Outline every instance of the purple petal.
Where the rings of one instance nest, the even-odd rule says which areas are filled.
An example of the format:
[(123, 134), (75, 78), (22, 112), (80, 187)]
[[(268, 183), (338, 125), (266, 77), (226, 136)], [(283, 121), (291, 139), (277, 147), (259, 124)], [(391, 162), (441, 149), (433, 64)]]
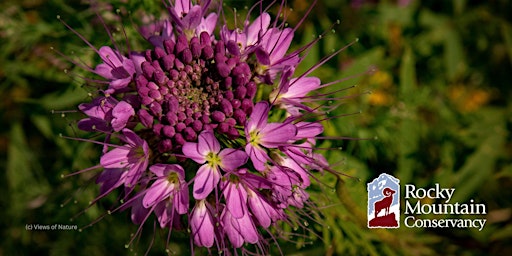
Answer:
[(213, 32), (217, 24), (218, 15), (215, 13), (210, 13), (204, 20), (203, 18), (201, 22), (199, 25), (196, 29), (196, 34), (200, 36), (201, 32), (206, 32), (211, 35)]
[(87, 118), (80, 120), (77, 125), (77, 126), (80, 130), (92, 132), (95, 131), (109, 132), (111, 129), (107, 122), (105, 120), (97, 118)]
[(265, 164), (269, 158), (267, 154), (263, 149), (258, 146), (254, 146), (250, 144), (247, 144), (245, 148), (246, 153), (248, 154), (256, 170), (261, 171), (265, 170)]
[(122, 63), (119, 58), (118, 53), (114, 52), (111, 48), (107, 46), (104, 46), (99, 49), (99, 54), (102, 59), (104, 62), (106, 64), (112, 67), (118, 67), (122, 66)]
[(131, 219), (134, 224), (140, 224), (143, 222), (149, 211), (149, 209), (144, 208), (142, 205), (142, 196), (137, 196), (137, 200), (136, 198), (133, 202), (131, 202), (132, 211), (131, 209)]
[(120, 148), (115, 148), (108, 152), (103, 155), (100, 159), (100, 164), (105, 168), (125, 168), (128, 163), (128, 155), (130, 151), (128, 148), (124, 147), (118, 147)]
[(235, 221), (235, 225), (233, 225), (233, 223), (232, 219), (234, 219), (231, 215), (229, 210), (225, 209), (222, 214), (221, 219), (221, 220), (223, 224), (224, 231), (225, 231), (230, 241), (234, 248), (239, 248), (243, 245), (244, 241), (243, 237), (242, 236), (237, 228), (239, 226)]
[(268, 103), (264, 101), (260, 101), (255, 105), (245, 129), (247, 134), (248, 133), (257, 130), (261, 129), (267, 124), (269, 108), (269, 104)]
[(205, 163), (206, 159), (205, 157), (206, 155), (201, 154), (198, 150), (198, 143), (188, 142), (186, 142), (182, 147), (182, 151), (183, 153), (186, 157), (191, 159), (200, 164), (201, 164)]
[(297, 129), (297, 133), (295, 137), (298, 139), (307, 138), (313, 138), (323, 132), (323, 126), (321, 123), (311, 122), (299, 122), (295, 124), (295, 125)]
[(174, 184), (170, 183), (164, 178), (165, 179), (159, 179), (153, 183), (151, 187), (147, 189), (147, 191), (143, 199), (143, 205), (145, 208), (149, 208), (170, 196), (170, 195), (175, 189), (175, 188)]
[(265, 126), (259, 133), (260, 139), (259, 143), (263, 146), (270, 148), (274, 148), (287, 142), (292, 139), (296, 137), (297, 130), (296, 126), (292, 124), (274, 123), (270, 123)]
[(109, 80), (114, 78), (113, 74), (112, 73), (112, 67), (104, 63), (103, 63), (96, 65), (94, 72), (95, 70), (95, 73)]
[(198, 27), (201, 22), (202, 18), (202, 10), (200, 6), (197, 5), (192, 7), (185, 17), (182, 18), (182, 23), (184, 28), (190, 29), (194, 29)]
[(212, 192), (214, 188), (218, 183), (220, 179), (220, 173), (216, 167), (211, 168), (208, 164), (204, 164), (198, 170), (194, 179), (193, 192), (193, 197), (198, 200), (204, 199)]
[[(122, 130), (124, 136), (123, 140), (127, 143), (133, 147), (141, 146), (145, 148), (147, 145), (146, 141), (140, 138), (137, 134), (130, 130), (125, 128), (125, 129)], [(144, 152), (144, 153), (148, 153), (145, 149)]]
[(118, 187), (122, 184), (124, 183), (124, 181), (126, 173), (127, 172), (122, 169), (112, 168), (107, 168), (100, 174), (96, 180), (96, 184), (97, 183), (101, 184), (100, 190), (100, 194), (104, 194), (108, 191)]
[(282, 214), (279, 214), (278, 209), (270, 205), (265, 199), (255, 192), (251, 190), (248, 194), (249, 194), (248, 199), (248, 204), (253, 214), (256, 218), (261, 226), (265, 228), (268, 228), (273, 220), (277, 220), (282, 218)]
[(206, 247), (208, 248), (213, 245), (215, 236), (213, 222), (212, 218), (206, 207), (204, 200), (200, 200), (197, 204), (192, 213), (190, 219), (190, 226), (195, 245)]
[(290, 28), (286, 28), (280, 32), (278, 29), (273, 29), (269, 30), (268, 34), (270, 35), (266, 49), (268, 51), (270, 51), (270, 59), (272, 64), (282, 59), (283, 57), (289, 49), (289, 47), (293, 38), (293, 30)]
[(132, 106), (128, 103), (124, 101), (120, 101), (113, 109), (112, 112), (113, 117), (114, 117), (111, 123), (113, 128), (114, 128), (114, 131), (119, 131), (123, 129), (126, 125), (127, 124), (130, 117), (135, 115), (135, 112)]
[(247, 37), (247, 46), (253, 45), (257, 43), (259, 39), (259, 35), (263, 35), (267, 31), (268, 27), (270, 24), (271, 18), (269, 14), (265, 12), (260, 15), (260, 16), (256, 18), (252, 24), (248, 26), (246, 31)]
[(180, 182), (185, 180), (184, 179), (184, 170), (180, 165), (176, 164), (154, 164), (149, 168), (151, 172), (152, 172), (158, 176), (156, 177), (167, 177), (170, 172), (177, 172), (180, 179)]
[(188, 212), (189, 204), (189, 196), (188, 189), (186, 185), (186, 183), (184, 183), (184, 185), (180, 187), (178, 193), (176, 193), (173, 201), (175, 209), (180, 214), (185, 214)]
[(227, 184), (223, 192), (223, 194), (226, 200), (226, 206), (230, 212), (233, 217), (237, 218), (241, 218), (246, 212), (247, 193), (240, 183), (227, 182)]
[(290, 85), (288, 90), (286, 94), (282, 95), (282, 97), (289, 98), (298, 98), (306, 96), (308, 93), (314, 90), (318, 89), (321, 83), (320, 79), (316, 77), (307, 77), (299, 79), (295, 78), (291, 80), (290, 81)]
[(232, 171), (246, 163), (248, 158), (247, 154), (243, 151), (230, 148), (227, 148), (222, 150), (219, 154), (219, 156), (221, 160), (221, 168), (226, 171)]
[(220, 151), (220, 144), (212, 131), (204, 131), (199, 135), (198, 142), (198, 152), (205, 156), (210, 152), (217, 153)]

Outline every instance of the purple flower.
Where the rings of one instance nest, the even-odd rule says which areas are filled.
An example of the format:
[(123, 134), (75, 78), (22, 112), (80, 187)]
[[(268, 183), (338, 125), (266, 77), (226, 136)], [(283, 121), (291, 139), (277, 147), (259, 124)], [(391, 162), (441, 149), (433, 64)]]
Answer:
[(213, 223), (213, 219), (209, 210), (207, 206), (208, 203), (204, 200), (198, 200), (193, 210), (190, 217), (190, 226), (192, 235), (194, 242), (197, 246), (208, 247), (212, 247), (214, 242), (215, 234)]
[[(290, 47), (298, 27), (288, 27), (285, 20), (273, 20), (272, 17), (286, 17), (283, 13), (269, 14), (263, 1), (250, 8), (246, 19), (233, 25), (227, 22), (221, 6), (208, 1), (177, 0), (164, 2), (168, 15), (161, 20), (142, 25), (140, 30), (141, 38), (149, 42), (123, 46), (119, 42), (105, 45), (97, 50), (88, 42), (102, 60), (94, 68), (79, 64), (86, 62), (72, 61), (96, 77), (101, 76), (103, 80), (88, 79), (98, 88), (91, 101), (80, 104), (78, 108), (85, 115), (78, 123), (78, 129), (93, 133), (90, 137), (102, 139), (97, 143), (103, 145), (99, 161), (102, 168), (95, 181), (100, 187), (100, 194), (94, 202), (111, 193), (120, 192), (121, 210), (131, 209), (131, 221), (139, 225), (136, 237), (153, 213), (162, 229), (189, 231), (191, 245), (210, 248), (209, 252), (242, 254), (252, 247), (230, 250), (249, 244), (263, 254), (268, 253), (269, 245), (260, 232), (279, 232), (282, 225), (296, 225), (306, 208), (315, 204), (309, 199), (308, 188), (314, 181), (312, 172), (325, 170), (335, 173), (322, 155), (316, 152), (316, 143), (324, 130), (322, 121), (331, 119), (326, 109), (333, 110), (325, 101), (338, 100), (326, 89), (337, 82), (322, 84), (319, 78), (310, 75), (313, 71), (335, 55), (329, 56), (302, 74), (294, 74), (304, 56), (317, 40), (290, 52)], [(130, 49), (126, 54), (120, 50)]]
[(270, 110), (268, 103), (264, 102), (258, 102), (256, 105), (245, 128), (245, 132), (247, 137), (247, 142), (245, 150), (250, 157), (254, 166), (257, 170), (262, 171), (266, 168), (265, 163), (270, 159), (264, 148), (275, 148), (287, 144), (289, 140), (293, 139), (296, 135), (297, 129), (292, 123), (268, 123), (268, 114)]
[(221, 152), (219, 142), (211, 131), (204, 131), (199, 136), (198, 143), (187, 142), (183, 146), (183, 154), (187, 157), (202, 165), (198, 170), (194, 179), (193, 192), (194, 198), (199, 200), (207, 197), (218, 183), (221, 177), (220, 169), (227, 171), (233, 170), (244, 164), (247, 160), (247, 155), (242, 151), (229, 148), (223, 149)]
[(155, 164), (149, 168), (157, 177), (156, 181), (147, 189), (143, 199), (143, 205), (145, 208), (149, 208), (165, 200), (172, 202), (172, 208), (175, 209), (178, 214), (185, 214), (188, 210), (189, 201), (187, 185), (184, 179), (184, 170), (180, 165), (172, 164)]
[(100, 164), (106, 169), (117, 168), (123, 169), (127, 173), (123, 177), (125, 185), (129, 187), (134, 186), (138, 181), (146, 170), (148, 166), (149, 154), (149, 147), (146, 141), (143, 140), (132, 131), (127, 129), (123, 129), (123, 135), (119, 138), (127, 144), (115, 148), (103, 155), (100, 160)]
[(107, 46), (103, 46), (98, 51), (103, 63), (96, 66), (95, 71), (97, 74), (109, 80), (110, 84), (108, 91), (110, 93), (120, 90), (124, 88), (131, 82), (136, 71), (135, 64), (133, 60), (126, 57), (117, 51)]
[(101, 96), (96, 98), (90, 103), (83, 103), (79, 105), (79, 110), (80, 110), (89, 117), (83, 119), (78, 122), (78, 128), (85, 131), (96, 131), (109, 132), (112, 130), (111, 126), (111, 122), (113, 118), (112, 109), (117, 105), (118, 101), (111, 97), (105, 97)]
[(227, 208), (222, 212), (221, 219), (222, 225), (227, 236), (233, 247), (238, 248), (242, 246), (246, 242), (252, 244), (256, 244), (259, 240), (259, 236), (255, 226), (247, 211), (239, 218), (234, 217)]

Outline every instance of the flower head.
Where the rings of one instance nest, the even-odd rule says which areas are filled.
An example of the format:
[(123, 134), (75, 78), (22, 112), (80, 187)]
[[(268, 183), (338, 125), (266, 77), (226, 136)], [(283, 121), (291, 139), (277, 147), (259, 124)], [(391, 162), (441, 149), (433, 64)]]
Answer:
[(165, 3), (169, 14), (166, 19), (149, 24), (141, 29), (142, 36), (151, 46), (147, 49), (137, 49), (127, 54), (120, 52), (116, 46), (104, 45), (96, 51), (102, 62), (88, 71), (105, 78), (92, 102), (81, 103), (78, 109), (86, 115), (77, 125), (81, 130), (103, 134), (104, 149), (99, 161), (103, 168), (97, 179), (100, 189), (101, 197), (118, 189), (124, 189), (123, 209), (131, 208), (132, 221), (142, 227), (151, 214), (155, 215), (161, 228), (189, 230), (194, 246), (212, 248), (222, 252), (252, 244), (264, 250), (269, 248), (263, 231), (270, 232), (271, 225), (279, 229), (280, 221), (293, 222), (294, 210), (312, 205), (307, 190), (311, 183), (314, 170), (331, 170), (324, 157), (315, 152), (315, 144), (323, 130), (322, 120), (328, 118), (311, 93), (323, 87), (318, 77), (309, 76), (310, 72), (295, 74), (296, 67), (302, 61), (302, 55), (315, 41), (297, 51), (289, 51), (296, 28), (289, 28), (272, 19), (269, 13), (262, 11), (254, 21), (248, 19), (239, 27), (232, 29), (220, 18), (223, 11), (210, 8), (211, 1), (176, 0)]

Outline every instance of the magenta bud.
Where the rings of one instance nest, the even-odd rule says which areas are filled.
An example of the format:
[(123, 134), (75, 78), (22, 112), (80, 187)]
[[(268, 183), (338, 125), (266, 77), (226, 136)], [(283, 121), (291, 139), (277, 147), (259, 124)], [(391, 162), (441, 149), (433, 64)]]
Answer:
[(226, 99), (224, 99), (220, 102), (220, 106), (222, 110), (222, 112), (226, 114), (226, 116), (232, 116), (233, 112), (233, 108), (230, 101)]
[(169, 139), (163, 139), (158, 145), (158, 150), (162, 153), (164, 153), (172, 150), (172, 141)]
[(212, 120), (218, 122), (224, 122), (225, 118), (225, 114), (223, 112), (219, 111), (214, 111), (211, 115)]
[(250, 81), (246, 86), (246, 97), (250, 99), (253, 99), (256, 93), (257, 87), (256, 83), (252, 81)]
[(227, 64), (223, 62), (218, 62), (216, 66), (217, 66), (217, 69), (220, 76), (226, 78), (224, 77), (228, 77), (230, 73), (230, 70)]
[(231, 103), (233, 107), (233, 109), (237, 109), (240, 108), (241, 104), (241, 101), (237, 99), (233, 99), (231, 102)]
[(149, 106), (150, 109), (153, 114), (153, 115), (158, 116), (162, 114), (162, 108), (160, 104), (156, 102), (152, 102)]
[(240, 54), (240, 49), (238, 45), (235, 41), (231, 40), (229, 42), (228, 40), (226, 47), (231, 54), (235, 56), (239, 56)]
[(168, 39), (164, 41), (163, 44), (165, 50), (168, 54), (172, 54), (174, 52), (175, 44), (173, 40)]
[(186, 142), (181, 133), (176, 133), (174, 137), (174, 141), (177, 143), (175, 144), (182, 145)]
[(155, 69), (154, 68), (151, 64), (151, 63), (147, 61), (142, 63), (142, 71), (146, 78), (151, 79), (153, 75)]
[(203, 47), (208, 46), (212, 45), (211, 44), (211, 41), (210, 36), (207, 32), (203, 31), (202, 33), (201, 31), (200, 38), (200, 42)]
[(177, 39), (177, 42), (175, 46), (175, 52), (178, 53), (182, 52), (184, 49), (188, 48), (188, 41), (185, 34), (180, 34)]
[(171, 54), (164, 56), (162, 59), (162, 63), (165, 70), (169, 70), (173, 68), (174, 66), (174, 62), (175, 56), (172, 54)]
[(196, 42), (191, 42), (190, 49), (191, 52), (193, 57), (197, 59), (198, 58), (201, 56), (201, 47), (200, 43)]
[(177, 58), (175, 60), (175, 68), (179, 70), (183, 70), (185, 65)]
[(208, 60), (212, 59), (214, 56), (214, 51), (211, 46), (208, 45), (208, 46), (203, 47), (202, 50), (202, 54), (203, 58), (204, 58)]
[(220, 123), (217, 128), (217, 130), (219, 133), (226, 134), (229, 130), (230, 126), (226, 123)]
[(164, 135), (170, 138), (174, 137), (174, 136), (176, 133), (174, 127), (169, 125), (167, 125), (163, 127), (162, 131)]
[(152, 89), (149, 93), (149, 97), (150, 97), (158, 101), (162, 100), (162, 95), (161, 95), (159, 90), (156, 90)]
[(153, 131), (156, 135), (160, 136), (161, 134), (162, 129), (164, 126), (162, 124), (158, 123), (153, 126)]
[(254, 105), (252, 101), (253, 100), (247, 99), (243, 99), (242, 102), (241, 109), (245, 111), (245, 114), (246, 112), (248, 116), (251, 112), (252, 114), (252, 110), (254, 106)]
[(146, 109), (139, 109), (138, 114), (140, 120), (143, 125), (148, 128), (151, 128), (153, 124), (153, 116), (148, 113)]
[(235, 126), (236, 124), (236, 122), (234, 118), (227, 118), (224, 123), (226, 123), (230, 126)]
[(165, 56), (166, 55), (167, 55), (165, 51), (163, 51), (165, 50), (159, 47), (155, 47), (154, 51), (153, 52), (154, 59), (159, 59)]
[(195, 141), (197, 138), (197, 133), (190, 127), (186, 127), (183, 131), (182, 133), (185, 140), (190, 141)]
[(241, 100), (245, 98), (247, 90), (245, 87), (246, 86), (238, 86), (235, 91), (234, 94), (235, 98), (239, 99)]
[(192, 128), (195, 130), (193, 131), (200, 132), (203, 127), (203, 125), (201, 121), (197, 120), (195, 120), (192, 124)]
[(187, 48), (185, 49), (181, 52), (181, 59), (185, 64), (189, 64), (191, 63), (193, 58), (192, 53), (190, 49)]
[(215, 45), (215, 51), (216, 55), (219, 54), (223, 56), (227, 55), (226, 54), (225, 49), (225, 45), (223, 41), (221, 40), (219, 40)]
[(233, 116), (236, 121), (239, 125), (244, 125), (247, 117), (247, 115), (244, 110), (240, 109), (236, 109)]
[(228, 76), (229, 77), (226, 77), (222, 83), (222, 88), (226, 90), (231, 89), (232, 85), (232, 78)]
[(176, 131), (179, 132), (183, 131), (186, 127), (186, 125), (184, 123), (180, 122), (176, 125)]

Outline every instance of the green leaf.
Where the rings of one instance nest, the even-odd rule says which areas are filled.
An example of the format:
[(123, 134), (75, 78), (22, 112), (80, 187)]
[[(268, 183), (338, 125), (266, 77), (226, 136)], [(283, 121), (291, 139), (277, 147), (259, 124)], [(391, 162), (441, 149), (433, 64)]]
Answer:
[(484, 183), (492, 176), (496, 162), (502, 151), (506, 135), (506, 130), (503, 115), (501, 112), (491, 110), (486, 110), (482, 116), (486, 117), (481, 119), (481, 124), (476, 125), (488, 128), (486, 132), (481, 135), (486, 137), (484, 137), (476, 151), (468, 157), (461, 169), (456, 173), (455, 179), (457, 183), (455, 186), (457, 189), (453, 197), (454, 202), (463, 202), (474, 196)]

